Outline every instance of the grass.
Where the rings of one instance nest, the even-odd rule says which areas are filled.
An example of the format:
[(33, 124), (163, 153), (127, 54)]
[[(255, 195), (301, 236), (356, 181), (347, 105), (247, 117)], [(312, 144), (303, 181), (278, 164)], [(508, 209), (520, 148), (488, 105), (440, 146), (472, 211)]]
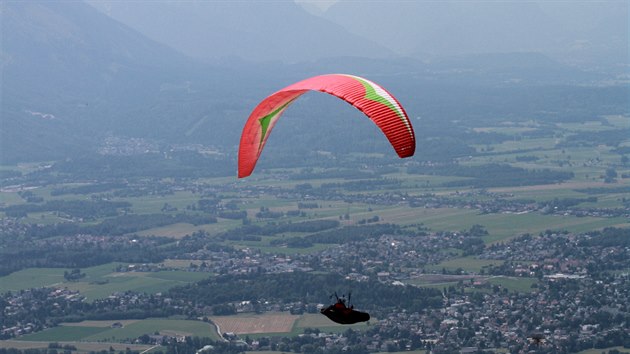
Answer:
[[(147, 334), (151, 335), (158, 331), (161, 334), (179, 335), (207, 337), (218, 340), (219, 338), (213, 325), (212, 324), (200, 321), (169, 319), (145, 319), (127, 323), (123, 328), (113, 328), (99, 324), (94, 326), (63, 325), (20, 337), (19, 341), (43, 341), (47, 342), (68, 341), (105, 341), (118, 342), (128, 339), (134, 339), (142, 335)], [(102, 322), (114, 323), (115, 320)]]
[(162, 196), (144, 196), (136, 198), (122, 198), (121, 201), (127, 201), (133, 204), (131, 208), (134, 213), (141, 214), (161, 213), (161, 210), (165, 203), (168, 203), (170, 206), (175, 207), (181, 210), (186, 208), (186, 206), (197, 203), (199, 196), (187, 191), (180, 191), (173, 194)]
[(502, 287), (507, 289), (511, 292), (529, 293), (535, 291), (535, 288), (532, 288), (532, 285), (537, 283), (537, 279), (533, 278), (511, 277), (498, 276), (494, 277), (488, 278), (488, 283), (495, 285), (501, 285)]
[[(127, 348), (134, 351), (142, 352), (153, 347), (149, 345), (143, 345), (123, 343), (97, 342), (64, 341), (63, 341), (55, 341), (62, 346), (69, 345), (76, 347), (77, 349), (76, 353), (87, 353), (100, 351), (104, 350), (108, 352), (111, 346), (116, 352), (128, 350)], [(36, 341), (14, 340), (5, 340), (0, 342), (0, 348), (13, 348), (21, 350), (43, 348), (48, 348), (49, 341)], [(161, 347), (155, 347), (160, 348), (165, 352), (165, 348)]]
[(610, 116), (605, 116), (609, 123), (617, 127), (618, 128), (623, 128), (627, 129), (630, 128), (630, 117), (621, 115), (608, 115)]
[(17, 291), (32, 288), (36, 288), (56, 285), (62, 283), (64, 279), (63, 275), (64, 269), (54, 268), (30, 268), (15, 272), (0, 278), (0, 293), (4, 293), (8, 291)]
[[(586, 122), (572, 123), (557, 123), (556, 125), (564, 130), (575, 132), (593, 132), (600, 131), (613, 130), (617, 127), (607, 126), (603, 125), (601, 121), (584, 121)], [(609, 122), (613, 121), (614, 122), (618, 122), (618, 120), (613, 119), (609, 119)]]
[(481, 269), (490, 265), (499, 265), (504, 262), (500, 260), (495, 260), (477, 259), (471, 256), (467, 257), (462, 257), (444, 261), (435, 265), (427, 265), (425, 269), (431, 270), (440, 271), (444, 268), (448, 271), (454, 271), (461, 268), (463, 271), (470, 272), (479, 273)]
[[(243, 333), (239, 336), (243, 337), (247, 336), (251, 338), (257, 338), (265, 336), (296, 336), (303, 333), (305, 328), (316, 328), (323, 332), (329, 332), (338, 333), (343, 332), (350, 328), (354, 330), (365, 330), (369, 328), (368, 322), (351, 325), (345, 325), (337, 324), (320, 314), (311, 314), (307, 313), (299, 316), (295, 321), (292, 328), (289, 332), (250, 333)], [(241, 319), (251, 317), (251, 314), (240, 314), (238, 315), (222, 317), (224, 321), (232, 318), (237, 319)], [(258, 317), (258, 321), (265, 321), (266, 314), (258, 315), (252, 317)], [(377, 321), (377, 319), (372, 318), (371, 322)]]
[[(426, 354), (428, 350), (415, 350), (413, 351), (389, 352), (376, 352), (374, 353), (381, 354), (379, 353), (398, 354)], [(243, 353), (248, 354), (287, 354), (287, 352), (277, 351), (246, 351)]]
[(258, 243), (254, 241), (229, 241), (225, 243), (233, 246), (237, 248), (247, 248), (260, 250), (261, 252), (270, 253), (290, 255), (301, 254), (312, 254), (331, 247), (331, 244), (313, 244), (312, 246), (304, 248), (298, 248), (278, 246), (271, 246)]
[[(472, 281), (480, 281), (489, 283), (491, 285), (499, 285), (513, 292), (529, 293), (535, 290), (531, 285), (537, 283), (537, 279), (533, 278), (498, 276), (471, 276), (427, 274), (405, 282), (419, 287), (441, 289), (459, 285), (460, 281), (464, 285), (470, 285)], [(459, 266), (464, 265), (455, 263)]]
[(174, 334), (190, 336), (209, 337), (215, 340), (221, 339), (217, 335), (215, 328), (212, 324), (200, 321), (169, 319), (145, 319), (133, 323), (121, 328), (109, 328), (105, 331), (99, 332), (84, 338), (84, 340), (95, 341), (99, 341), (108, 340), (117, 341), (136, 338), (144, 334), (152, 334), (156, 332), (163, 334)]
[(152, 293), (163, 292), (175, 286), (182, 285), (207, 278), (209, 274), (200, 272), (171, 271), (151, 272), (147, 273), (139, 272), (112, 273), (102, 277), (102, 282), (76, 282), (64, 284), (68, 289), (77, 290), (86, 297), (88, 301), (92, 301), (96, 299), (104, 298), (115, 292), (130, 291)]
[(110, 328), (112, 324), (117, 322), (123, 325), (123, 326), (127, 326), (131, 324), (140, 321), (138, 320), (87, 320), (79, 322), (71, 322), (61, 323), (60, 325), (64, 326), (85, 327), (91, 327)]
[(204, 225), (195, 225), (187, 223), (176, 223), (169, 225), (143, 230), (139, 232), (135, 232), (134, 234), (140, 236), (153, 236), (170, 237), (175, 239), (179, 239), (191, 234), (195, 232), (200, 230), (204, 230)]
[(456, 286), (460, 283), (458, 282), (447, 282), (427, 283), (421, 283), (413, 284), (413, 282), (408, 282), (406, 283), (412, 284), (418, 287), (424, 288), (428, 288), (440, 290), (451, 287), (452, 286)]
[(596, 349), (596, 348), (584, 350), (576, 353), (579, 354), (596, 354), (607, 353), (611, 350), (615, 349), (622, 353), (630, 353), (630, 349), (626, 348), (622, 346), (617, 346), (615, 347), (604, 348)]
[(276, 334), (274, 335), (292, 333), (296, 320), (301, 316), (289, 314), (288, 312), (268, 312), (261, 314), (246, 313), (229, 316), (214, 316), (210, 318), (214, 323), (220, 327), (221, 332), (232, 332), (238, 335), (247, 335)]
[(1, 192), (0, 193), (0, 205), (6, 205), (6, 206), (22, 204), (25, 203), (23, 199), (15, 192), (3, 191)]
[(110, 328), (102, 327), (88, 327), (66, 326), (58, 326), (39, 332), (19, 337), (19, 340), (32, 341), (47, 341), (51, 342), (60, 341), (79, 341), (90, 336), (98, 334), (98, 333), (107, 331)]
[(0, 278), (0, 293), (34, 288), (45, 287), (67, 288), (78, 291), (90, 301), (106, 297), (115, 292), (130, 291), (153, 293), (165, 291), (172, 287), (202, 280), (210, 276), (208, 273), (179, 271), (144, 272), (132, 272), (118, 273), (114, 272), (115, 267), (123, 263), (110, 263), (82, 269), (86, 276), (79, 281), (73, 282), (65, 281), (63, 274), (70, 269), (58, 268), (31, 268), (18, 271)]
[(548, 229), (557, 230), (566, 230), (572, 232), (582, 232), (614, 226), (621, 227), (627, 225), (628, 220), (622, 217), (614, 218), (581, 217), (569, 216), (545, 215), (535, 213), (516, 214), (512, 213), (498, 214), (479, 214), (478, 210), (445, 208), (437, 209), (430, 209), (418, 208), (410, 209), (401, 207), (398, 212), (392, 210), (385, 212), (377, 212), (378, 215), (383, 215), (384, 222), (405, 223), (416, 223), (421, 222), (434, 231), (458, 231), (470, 229), (475, 224), (483, 225), (490, 234), (483, 239), (487, 243), (504, 241), (525, 233), (537, 234)]
[(321, 314), (317, 313), (318, 314), (303, 314), (296, 322), (293, 329), (292, 334), (295, 335), (303, 333), (305, 328), (316, 328), (323, 332), (341, 333), (350, 328), (356, 331), (356, 330), (363, 331), (369, 328), (368, 322), (377, 322), (378, 320), (372, 317), (370, 321), (351, 325), (346, 325), (336, 324)]

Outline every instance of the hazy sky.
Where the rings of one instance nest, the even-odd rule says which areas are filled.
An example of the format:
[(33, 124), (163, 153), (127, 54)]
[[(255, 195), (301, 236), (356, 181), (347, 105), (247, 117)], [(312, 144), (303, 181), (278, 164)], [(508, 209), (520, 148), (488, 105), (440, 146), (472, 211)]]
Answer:
[(295, 0), (296, 3), (301, 4), (307, 4), (315, 6), (321, 10), (325, 10), (338, 1), (336, 0)]

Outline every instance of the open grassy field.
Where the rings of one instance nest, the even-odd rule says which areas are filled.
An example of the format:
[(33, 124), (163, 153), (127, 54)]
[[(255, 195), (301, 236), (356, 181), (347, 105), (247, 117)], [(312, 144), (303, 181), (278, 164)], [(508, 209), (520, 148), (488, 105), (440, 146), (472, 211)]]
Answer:
[[(56, 341), (60, 346), (71, 345), (78, 349), (72, 353), (80, 353), (80, 354), (104, 350), (109, 351), (111, 346), (116, 352), (129, 350), (143, 352), (155, 347), (156, 346), (121, 343), (99, 342), (66, 341)], [(33, 341), (11, 340), (0, 341), (0, 348), (13, 348), (21, 350), (47, 348), (50, 342), (45, 341)]]
[(263, 252), (281, 254), (291, 255), (298, 254), (309, 254), (317, 252), (327, 248), (332, 247), (330, 245), (320, 244), (314, 244), (310, 247), (301, 248), (281, 246), (272, 246), (267, 243), (262, 242), (250, 241), (229, 241), (225, 244), (229, 244), (237, 248), (248, 248), (255, 249), (259, 250)]
[[(218, 335), (215, 328), (212, 324), (200, 321), (169, 319), (146, 319), (134, 321), (126, 321), (124, 327), (120, 328), (111, 328), (111, 324), (118, 321), (92, 321), (69, 325), (63, 325), (20, 337), (19, 341), (37, 341), (41, 342), (62, 341), (84, 341), (93, 342), (97, 341), (118, 342), (128, 339), (134, 339), (144, 334), (153, 334), (156, 332), (167, 335), (178, 335), (208, 337), (215, 339), (219, 339)], [(108, 326), (104, 325), (109, 322)]]
[(503, 261), (497, 260), (493, 260), (477, 259), (471, 256), (467, 257), (464, 257), (452, 259), (439, 263), (435, 265), (429, 265), (425, 267), (428, 269), (437, 271), (441, 271), (443, 268), (449, 271), (454, 271), (461, 268), (463, 271), (479, 273), (482, 268), (491, 265), (499, 265), (503, 263)]
[(317, 313), (318, 314), (303, 314), (297, 321), (294, 330), (295, 333), (302, 333), (304, 328), (317, 328), (321, 331), (326, 332), (342, 332), (350, 328), (354, 330), (365, 330), (370, 327), (368, 322), (378, 322), (377, 318), (371, 318), (370, 321), (351, 325), (342, 325), (333, 322), (321, 314)]
[(465, 283), (470, 281), (472, 279), (477, 279), (482, 278), (478, 276), (462, 275), (436, 274), (424, 274), (415, 278), (405, 281), (406, 284), (414, 285), (415, 286), (442, 289), (446, 287), (457, 285), (460, 281)]
[(170, 195), (160, 196), (160, 195), (129, 198), (122, 198), (119, 200), (130, 202), (132, 205), (131, 209), (134, 213), (143, 214), (159, 213), (166, 202), (173, 207), (180, 209), (185, 209), (186, 206), (194, 204), (199, 200), (199, 196), (187, 191), (180, 191)]
[(75, 327), (95, 327), (110, 328), (112, 324), (116, 322), (121, 324), (125, 327), (141, 320), (118, 320), (114, 321), (110, 320), (85, 320), (87, 321), (75, 322), (71, 322), (61, 323), (62, 326)]
[[(452, 286), (457, 286), (461, 281), (463, 285), (470, 285), (472, 281), (478, 281), (485, 282), (492, 285), (499, 285), (513, 292), (531, 292), (535, 290), (532, 285), (538, 282), (536, 278), (496, 276), (459, 275), (425, 274), (425, 275), (406, 281), (406, 283), (417, 286), (427, 288), (443, 289)], [(451, 262), (457, 264), (462, 264), (467, 265), (469, 262)]]
[[(343, 202), (315, 201), (321, 208), (305, 210), (309, 219), (336, 218), (347, 213), (350, 217), (349, 224), (378, 215), (382, 222), (404, 224), (423, 223), (435, 231), (458, 231), (470, 228), (473, 224), (481, 224), (487, 228), (489, 235), (483, 239), (489, 243), (506, 240), (524, 233), (536, 234), (547, 229), (581, 232), (613, 226), (624, 227), (630, 225), (624, 218), (594, 218), (590, 217), (580, 218), (568, 216), (542, 215), (538, 213), (512, 214), (479, 214), (476, 210), (449, 208), (434, 209), (412, 208), (405, 206), (370, 206), (359, 203), (348, 204)], [(572, 181), (566, 183), (520, 187), (490, 188), (492, 192), (513, 193), (515, 198), (533, 199), (539, 201), (553, 200), (555, 198), (583, 198), (589, 196), (578, 189), (610, 186), (598, 181)], [(242, 225), (240, 220), (219, 219), (219, 223), (206, 225), (177, 224), (141, 231), (139, 235), (157, 235), (178, 238), (201, 229), (213, 234), (231, 229)], [(277, 211), (297, 209), (297, 201), (279, 200), (267, 195), (254, 200), (248, 200), (247, 208), (251, 218), (263, 206)], [(274, 247), (264, 242), (229, 242), (233, 246), (255, 248), (265, 252), (298, 253), (311, 253), (322, 249), (315, 246), (307, 249), (281, 249)], [(588, 206), (599, 207), (619, 207), (622, 194), (618, 193)], [(418, 177), (402, 174), (406, 184), (417, 184)], [(283, 222), (299, 222), (305, 218), (283, 218)], [(427, 176), (434, 179), (440, 180), (441, 176)], [(254, 221), (265, 224), (267, 220)]]
[(531, 292), (535, 290), (532, 285), (538, 282), (536, 278), (513, 277), (497, 276), (488, 278), (488, 283), (493, 284), (499, 285), (507, 289), (512, 292), (516, 292), (527, 293)]
[[(337, 324), (333, 322), (324, 316), (318, 313), (312, 314), (292, 315), (285, 312), (278, 313), (267, 313), (258, 315), (252, 314), (242, 314), (230, 316), (214, 316), (210, 319), (218, 325), (222, 333), (229, 332), (256, 337), (267, 335), (297, 335), (303, 333), (305, 328), (316, 328), (326, 332), (342, 332), (350, 328), (357, 330), (365, 330), (370, 326), (366, 323), (361, 323), (349, 326)], [(372, 323), (377, 319), (371, 319)]]
[(176, 223), (169, 225), (143, 230), (139, 232), (133, 233), (139, 236), (155, 236), (168, 237), (176, 239), (179, 239), (191, 234), (200, 230), (205, 230), (204, 225), (195, 225), (187, 223)]
[(485, 227), (490, 235), (484, 237), (484, 242), (491, 243), (506, 240), (525, 233), (537, 234), (546, 230), (566, 230), (572, 232), (582, 232), (615, 226), (623, 227), (628, 225), (628, 220), (624, 218), (606, 218), (544, 215), (537, 213), (520, 213), (480, 214), (477, 210), (469, 209), (443, 208), (430, 209), (422, 208), (409, 208), (405, 206), (375, 210), (370, 214), (379, 215), (382, 222), (404, 224), (423, 223), (433, 231), (458, 231), (470, 229), (474, 224), (479, 224)]
[(231, 332), (239, 335), (242, 334), (280, 333), (287, 333), (291, 332), (294, 326), (295, 322), (300, 316), (282, 312), (284, 313), (267, 313), (259, 315), (253, 314), (248, 314), (232, 316), (213, 316), (209, 318), (220, 328), (221, 333)]
[(630, 349), (622, 347), (623, 346), (618, 346), (614, 347), (604, 348), (599, 349), (593, 348), (594, 349), (589, 349), (578, 352), (576, 353), (579, 354), (596, 354), (607, 353), (611, 350), (617, 350), (621, 353), (630, 353)]
[(54, 268), (30, 268), (15, 272), (0, 278), (0, 293), (4, 293), (8, 291), (13, 291), (25, 289), (52, 286), (60, 284), (64, 281), (63, 273), (64, 269)]
[[(219, 339), (216, 328), (213, 324), (200, 321), (173, 319), (146, 319), (142, 320), (133, 320), (85, 321), (77, 323), (64, 323), (59, 326), (40, 332), (22, 336), (15, 342), (44, 343), (61, 341), (70, 342), (89, 342), (104, 341), (110, 343), (119, 342), (123, 340), (136, 338), (144, 334), (152, 334), (156, 332), (163, 334), (208, 337)], [(323, 331), (330, 332), (341, 332), (349, 328), (357, 330), (363, 330), (368, 328), (368, 324), (364, 323), (348, 326), (341, 325), (334, 323), (321, 314), (312, 314), (294, 315), (284, 312), (279, 313), (251, 314), (242, 314), (230, 316), (214, 316), (210, 318), (213, 323), (217, 325), (222, 333), (231, 332), (252, 337), (264, 335), (296, 335), (302, 333), (305, 328), (318, 328)], [(123, 328), (110, 328), (113, 322), (119, 322), (123, 324)]]
[(103, 277), (101, 282), (75, 282), (67, 283), (63, 284), (70, 289), (77, 290), (86, 297), (88, 301), (106, 297), (114, 292), (127, 291), (143, 292), (150, 293), (163, 292), (174, 286), (181, 285), (204, 279), (209, 276), (209, 274), (198, 272), (172, 271), (167, 271), (163, 272), (133, 272), (117, 273), (113, 272)]
[(16, 193), (18, 192), (14, 192), (8, 189), (3, 189), (0, 193), (0, 204), (7, 205), (7, 206), (12, 205), (22, 204), (24, 202), (22, 198)]
[(107, 331), (110, 328), (104, 327), (93, 327), (71, 326), (58, 326), (56, 327), (50, 328), (40, 332), (25, 335), (17, 339), (19, 340), (34, 341), (45, 341), (49, 342), (56, 341), (80, 341), (90, 336), (98, 334), (98, 333)]
[[(394, 354), (426, 354), (427, 350), (416, 350), (412, 351), (392, 352), (374, 352), (377, 354), (383, 353)], [(243, 353), (248, 354), (287, 354), (287, 352), (277, 351), (246, 351)]]
[(211, 275), (207, 273), (179, 271), (147, 272), (132, 272), (118, 273), (113, 270), (119, 263), (109, 263), (103, 265), (81, 269), (87, 275), (79, 281), (67, 282), (62, 275), (70, 269), (58, 268), (32, 268), (19, 271), (0, 278), (0, 292), (20, 290), (32, 288), (47, 287), (67, 288), (79, 291), (90, 301), (108, 296), (115, 292), (129, 291), (145, 292), (149, 293), (162, 292), (172, 287), (202, 280)]

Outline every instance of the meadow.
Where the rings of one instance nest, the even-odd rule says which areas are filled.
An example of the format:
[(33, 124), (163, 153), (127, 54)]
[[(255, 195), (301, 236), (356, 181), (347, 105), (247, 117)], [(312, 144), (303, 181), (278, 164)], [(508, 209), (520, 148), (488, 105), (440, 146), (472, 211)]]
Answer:
[(212, 324), (200, 321), (173, 319), (161, 319), (148, 319), (132, 321), (120, 321), (125, 325), (120, 328), (112, 328), (111, 326), (115, 321), (87, 321), (78, 323), (64, 324), (39, 332), (19, 337), (19, 341), (40, 342), (65, 341), (90, 342), (104, 342), (113, 343), (136, 338), (145, 334), (151, 335), (157, 333), (164, 335), (198, 336), (203, 337), (210, 337), (216, 340), (219, 338), (215, 328)]
[[(286, 312), (270, 313), (260, 314), (241, 314), (229, 316), (212, 316), (210, 319), (217, 324), (222, 333), (231, 332), (241, 335), (241, 337), (247, 336), (254, 338), (265, 336), (270, 336), (287, 335), (294, 336), (303, 333), (305, 328), (309, 328), (318, 329), (323, 332), (342, 332), (350, 328), (354, 330), (365, 330), (369, 327), (369, 322), (350, 325), (341, 325), (333, 322), (324, 316), (318, 313), (307, 313), (300, 315), (293, 315)], [(379, 320), (373, 318), (369, 321), (374, 322)]]
[(124, 263), (110, 263), (92, 267), (84, 268), (80, 270), (87, 275), (78, 281), (68, 281), (64, 279), (64, 272), (72, 269), (56, 268), (31, 268), (12, 273), (0, 278), (0, 293), (35, 288), (45, 287), (66, 288), (78, 291), (85, 296), (87, 301), (104, 298), (115, 292), (133, 291), (150, 293), (163, 292), (172, 287), (202, 280), (209, 276), (209, 273), (180, 271), (144, 272), (116, 272), (114, 268)]
[[(348, 326), (340, 325), (332, 322), (321, 314), (314, 314), (292, 315), (284, 312), (260, 314), (243, 314), (228, 316), (213, 316), (209, 318), (213, 323), (199, 321), (175, 319), (155, 319), (110, 321), (86, 321), (75, 323), (63, 323), (58, 326), (36, 333), (25, 335), (4, 344), (22, 348), (35, 348), (43, 346), (49, 342), (78, 343), (102, 342), (102, 344), (119, 343), (126, 340), (133, 339), (145, 334), (153, 334), (209, 337), (218, 341), (217, 327), (222, 333), (231, 332), (243, 336), (247, 335), (253, 338), (271, 335), (296, 335), (302, 333), (305, 328), (317, 328), (325, 332), (341, 332), (349, 328), (357, 330), (366, 330), (370, 324), (364, 323)], [(122, 324), (123, 328), (111, 328), (114, 321)], [(0, 341), (0, 347), (4, 346)]]
[[(103, 350), (108, 351), (112, 348), (116, 351), (126, 351), (127, 349), (140, 352), (149, 352), (153, 349), (157, 349), (161, 347), (150, 345), (131, 344), (125, 343), (101, 342), (68, 341), (67, 341), (54, 341), (62, 346), (68, 345), (77, 348), (74, 353), (80, 354), (94, 352)], [(21, 350), (30, 349), (39, 349), (48, 348), (49, 342), (47, 341), (34, 341), (12, 340), (2, 340), (0, 343), (0, 348), (13, 348)]]

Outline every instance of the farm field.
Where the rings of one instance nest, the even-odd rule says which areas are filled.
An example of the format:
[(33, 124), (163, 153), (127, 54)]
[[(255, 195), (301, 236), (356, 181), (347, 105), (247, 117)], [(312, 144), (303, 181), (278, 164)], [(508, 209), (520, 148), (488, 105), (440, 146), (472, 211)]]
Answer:
[[(427, 350), (415, 350), (411, 351), (391, 352), (374, 352), (377, 354), (385, 353), (392, 354), (425, 354)], [(248, 354), (287, 354), (287, 352), (277, 351), (246, 351), (243, 353)]]
[(152, 293), (164, 291), (174, 286), (186, 284), (207, 278), (211, 274), (199, 272), (174, 271), (152, 272), (134, 272), (116, 273), (113, 268), (123, 263), (110, 263), (82, 269), (86, 276), (79, 281), (65, 281), (63, 272), (71, 269), (57, 268), (31, 268), (12, 273), (0, 278), (0, 292), (15, 291), (43, 287), (66, 288), (79, 291), (90, 301), (106, 297), (115, 292), (134, 291)]
[[(341, 329), (352, 328), (354, 329), (365, 328), (369, 325), (366, 323), (361, 323), (353, 325), (343, 325), (334, 323), (324, 316), (320, 314), (303, 314), (299, 319), (295, 327), (302, 328), (325, 328), (329, 330), (334, 328), (335, 329)], [(373, 322), (378, 321), (378, 319), (373, 318), (369, 321)]]
[(488, 278), (488, 283), (493, 284), (499, 285), (509, 290), (509, 291), (518, 292), (529, 293), (535, 290), (531, 287), (537, 283), (537, 279), (533, 278), (508, 277), (502, 276), (496, 276)]
[[(368, 328), (368, 323), (361, 323), (348, 326), (334, 323), (324, 316), (318, 313), (307, 313), (300, 315), (294, 315), (284, 312), (278, 313), (267, 313), (258, 315), (250, 314), (242, 314), (230, 316), (213, 316), (210, 318), (220, 329), (222, 333), (229, 332), (245, 335), (252, 337), (267, 335), (296, 335), (302, 333), (305, 328), (316, 328), (324, 332), (341, 332), (351, 328), (355, 330), (360, 330)], [(378, 320), (372, 319), (371, 323)]]
[(48, 286), (54, 286), (60, 284), (64, 281), (63, 273), (64, 269), (54, 268), (30, 268), (22, 270), (0, 277), (0, 293), (4, 293), (8, 291), (15, 291), (32, 288), (36, 288)]
[(104, 298), (115, 292), (130, 291), (152, 293), (161, 292), (165, 291), (172, 287), (204, 279), (210, 275), (202, 272), (196, 273), (180, 271), (165, 271), (163, 272), (135, 272), (117, 273), (113, 272), (101, 278), (105, 283), (95, 282), (71, 282), (63, 285), (70, 289), (79, 291), (90, 301), (95, 299)]
[(486, 267), (490, 265), (498, 265), (503, 264), (501, 260), (495, 260), (477, 259), (471, 256), (466, 257), (462, 257), (444, 261), (440, 263), (434, 265), (430, 265), (425, 268), (430, 269), (436, 271), (441, 271), (443, 268), (449, 271), (454, 271), (460, 269), (468, 272), (472, 272), (479, 273), (483, 267)]
[[(100, 342), (109, 343), (118, 343), (124, 340), (133, 339), (145, 334), (159, 333), (165, 335), (174, 335), (208, 337), (218, 340), (217, 328), (211, 323), (199, 321), (172, 319), (145, 319), (143, 320), (128, 320), (84, 321), (76, 323), (63, 323), (58, 326), (36, 333), (25, 335), (15, 340), (0, 342), (0, 347), (13, 347), (28, 348), (45, 347), (49, 342), (80, 343)], [(292, 315), (285, 312), (278, 313), (267, 313), (259, 315), (251, 314), (242, 314), (231, 316), (213, 316), (209, 319), (217, 325), (222, 333), (230, 332), (240, 335), (247, 335), (251, 336), (288, 334), (293, 335), (301, 333), (304, 328), (317, 328), (326, 332), (337, 332), (352, 328), (358, 330), (367, 328), (368, 324), (364, 323), (350, 326), (335, 324), (325, 317), (319, 314)], [(111, 328), (116, 321), (122, 324), (123, 328)], [(148, 350), (149, 346), (139, 346)]]
[(534, 291), (532, 285), (537, 283), (537, 279), (521, 277), (491, 276), (477, 276), (439, 275), (426, 275), (406, 281), (406, 283), (425, 288), (434, 288), (439, 290), (453, 286), (457, 286), (461, 281), (464, 285), (468, 285), (471, 280), (478, 281), (492, 285), (498, 285), (512, 292), (528, 293)]
[(615, 346), (617, 347), (601, 348), (594, 349), (596, 348), (584, 350), (577, 353), (578, 354), (600, 354), (604, 352), (609, 352), (613, 350), (617, 350), (621, 353), (626, 353), (630, 352), (630, 350), (621, 346)]
[(231, 316), (213, 316), (209, 318), (212, 321), (219, 327), (222, 333), (234, 333), (238, 335), (243, 334), (279, 333), (287, 333), (291, 332), (299, 315), (293, 315), (286, 313), (266, 313), (259, 315), (246, 314)]
[(51, 342), (52, 341), (81, 341), (94, 342), (98, 341), (115, 342), (119, 342), (123, 340), (134, 339), (145, 334), (153, 334), (157, 332), (166, 335), (197, 336), (204, 337), (219, 338), (213, 325), (205, 322), (188, 320), (168, 319), (145, 319), (134, 321), (119, 321), (126, 325), (121, 328), (112, 328), (111, 324), (118, 321), (88, 321), (79, 323), (65, 324), (39, 332), (19, 337), (19, 341)]
[[(117, 351), (125, 351), (128, 349), (135, 351), (143, 352), (156, 347), (157, 346), (134, 344), (107, 342), (94, 342), (72, 341), (55, 341), (61, 346), (69, 345), (78, 348), (74, 353), (87, 353), (104, 350), (109, 351), (110, 347)], [(13, 348), (21, 350), (43, 348), (48, 348), (49, 342), (47, 341), (33, 341), (11, 340), (2, 340), (0, 343), (0, 348)]]
[(382, 210), (376, 210), (372, 213), (382, 217), (383, 222), (398, 223), (402, 224), (423, 223), (433, 231), (459, 231), (468, 229), (476, 224), (484, 225), (489, 234), (483, 238), (486, 243), (492, 243), (509, 239), (526, 233), (535, 234), (547, 230), (566, 230), (572, 232), (582, 232), (610, 227), (628, 227), (628, 220), (624, 218), (606, 218), (544, 215), (537, 213), (522, 213), (480, 214), (478, 210), (466, 209), (444, 208), (433, 209), (400, 207)]

